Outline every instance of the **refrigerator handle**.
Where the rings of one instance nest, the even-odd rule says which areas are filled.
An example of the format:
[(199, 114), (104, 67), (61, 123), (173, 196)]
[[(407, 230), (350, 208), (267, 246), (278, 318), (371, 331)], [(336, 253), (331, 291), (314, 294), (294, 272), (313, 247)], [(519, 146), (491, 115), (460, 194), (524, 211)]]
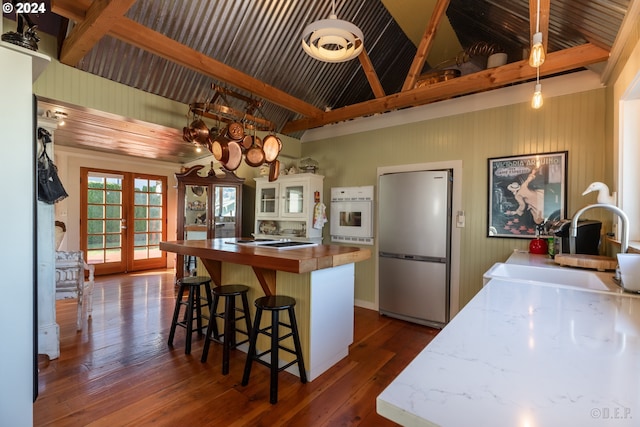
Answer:
[(412, 261), (434, 262), (441, 263), (448, 263), (447, 258), (435, 257), (424, 256), (420, 256), (405, 254), (401, 254), (379, 251), (379, 257), (389, 258), (402, 259)]

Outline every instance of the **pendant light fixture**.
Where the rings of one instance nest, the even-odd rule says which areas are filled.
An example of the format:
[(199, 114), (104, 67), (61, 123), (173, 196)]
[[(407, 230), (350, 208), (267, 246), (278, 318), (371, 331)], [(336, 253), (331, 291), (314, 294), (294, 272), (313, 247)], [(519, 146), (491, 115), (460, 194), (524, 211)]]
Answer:
[(529, 65), (532, 67), (539, 67), (544, 63), (545, 59), (545, 54), (543, 44), (543, 38), (542, 34), (539, 29), (540, 21), (540, 0), (537, 0), (537, 7), (536, 30), (532, 38), (532, 45), (529, 60)]
[(533, 109), (539, 109), (543, 105), (543, 101), (541, 89), (541, 85), (539, 79), (539, 68), (537, 68), (537, 76), (536, 83), (533, 96), (532, 98), (531, 105)]
[(335, 0), (332, 0), (332, 12), (329, 19), (325, 19), (314, 22), (306, 26), (303, 31), (302, 44), (304, 51), (312, 57), (321, 61), (328, 62), (344, 62), (355, 58), (362, 52), (364, 39), (362, 31), (356, 26), (350, 22), (338, 19), (335, 13)]

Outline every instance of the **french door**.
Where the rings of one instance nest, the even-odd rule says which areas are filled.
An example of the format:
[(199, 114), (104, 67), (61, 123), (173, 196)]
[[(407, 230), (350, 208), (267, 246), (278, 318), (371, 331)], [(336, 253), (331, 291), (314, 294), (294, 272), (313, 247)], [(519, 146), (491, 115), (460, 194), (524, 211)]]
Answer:
[(95, 265), (96, 274), (108, 274), (166, 267), (166, 253), (159, 250), (159, 243), (166, 238), (166, 177), (108, 170), (81, 168), (81, 247), (89, 264)]

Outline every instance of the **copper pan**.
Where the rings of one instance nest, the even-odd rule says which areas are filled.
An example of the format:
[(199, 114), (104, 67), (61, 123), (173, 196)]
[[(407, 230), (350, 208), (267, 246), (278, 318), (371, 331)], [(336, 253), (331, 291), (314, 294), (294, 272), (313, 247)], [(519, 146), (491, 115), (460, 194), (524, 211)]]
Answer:
[(269, 175), (268, 179), (270, 183), (278, 179), (279, 175), (280, 168), (280, 164), (279, 160), (276, 160), (270, 164), (269, 171)]
[(262, 148), (254, 144), (245, 153), (245, 161), (249, 166), (254, 167), (258, 167), (262, 165), (265, 161), (265, 154)]
[(267, 135), (262, 142), (262, 148), (264, 152), (264, 162), (270, 163), (274, 161), (278, 156), (280, 152), (282, 145), (278, 138), (274, 135)]
[(221, 162), (224, 168), (230, 171), (235, 171), (239, 166), (242, 160), (242, 147), (238, 142), (234, 141), (229, 141), (227, 145), (228, 151), (228, 160), (225, 162)]
[(250, 135), (245, 135), (245, 136), (242, 141), (242, 144), (243, 148), (247, 150), (250, 149), (253, 144), (253, 137)]
[(229, 162), (229, 149), (228, 145), (230, 141), (223, 135), (224, 131), (213, 139), (210, 140), (209, 149), (213, 155), (216, 160), (223, 164)]

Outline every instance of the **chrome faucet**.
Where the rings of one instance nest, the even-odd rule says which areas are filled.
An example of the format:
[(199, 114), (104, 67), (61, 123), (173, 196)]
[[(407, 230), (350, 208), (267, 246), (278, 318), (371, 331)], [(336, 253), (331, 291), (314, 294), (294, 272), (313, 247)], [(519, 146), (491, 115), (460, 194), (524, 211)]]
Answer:
[(629, 221), (627, 215), (619, 208), (614, 205), (598, 203), (600, 204), (595, 204), (589, 205), (579, 210), (574, 216), (571, 223), (570, 232), (570, 254), (576, 254), (576, 239), (578, 230), (577, 225), (579, 217), (586, 211), (595, 208), (601, 208), (612, 211), (618, 215), (622, 221), (621, 240), (621, 253), (627, 253), (629, 242)]

